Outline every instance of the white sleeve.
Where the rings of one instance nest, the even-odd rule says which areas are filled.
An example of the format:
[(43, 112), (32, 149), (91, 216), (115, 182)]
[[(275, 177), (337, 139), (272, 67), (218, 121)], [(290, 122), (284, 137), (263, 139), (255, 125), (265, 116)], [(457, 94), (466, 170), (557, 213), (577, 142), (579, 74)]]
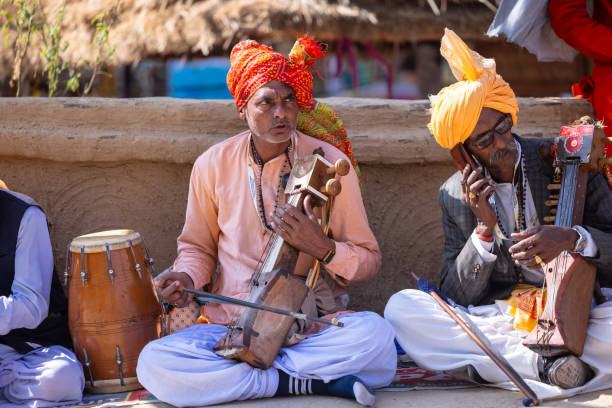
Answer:
[(583, 226), (576, 225), (571, 228), (579, 230), (581, 235), (586, 239), (586, 245), (584, 249), (580, 254), (584, 257), (596, 257), (598, 250), (598, 248), (594, 240), (589, 232)]
[(0, 335), (4, 335), (17, 328), (36, 328), (48, 314), (50, 292), (53, 269), (53, 258), (50, 240), (44, 213), (38, 207), (30, 207), (25, 212), (21, 221), (18, 234), (15, 258), (15, 273), (10, 296), (0, 296)]
[(494, 242), (489, 242), (483, 241), (479, 239), (474, 231), (471, 235), (471, 239), (473, 244), (482, 260), (484, 264), (495, 262), (498, 256), (491, 252), (494, 246)]

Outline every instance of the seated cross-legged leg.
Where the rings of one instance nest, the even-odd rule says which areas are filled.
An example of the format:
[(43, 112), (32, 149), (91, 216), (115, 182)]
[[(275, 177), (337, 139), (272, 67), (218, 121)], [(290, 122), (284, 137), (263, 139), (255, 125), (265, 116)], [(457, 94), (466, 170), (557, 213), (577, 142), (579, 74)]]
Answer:
[(364, 405), (373, 405), (374, 397), (371, 389), (387, 385), (392, 381), (396, 368), (396, 353), (393, 341), (393, 331), (390, 325), (377, 314), (370, 312), (360, 312), (358, 313), (341, 315), (340, 320), (346, 325), (341, 328), (331, 326), (291, 347), (281, 349), (274, 363), (274, 367), (278, 368), (280, 376), (277, 395), (320, 394), (351, 398)]
[(294, 394), (320, 394), (354, 398), (365, 405), (373, 404), (373, 395), (369, 389), (388, 385), (395, 374), (396, 356), (393, 344), (393, 330), (387, 322), (375, 313), (362, 312), (342, 315), (338, 318), (346, 325), (341, 328), (329, 327), (290, 347), (282, 348), (272, 367), (266, 370), (257, 369), (245, 363), (218, 357), (213, 350), (213, 346), (227, 331), (227, 327), (211, 324), (197, 325), (148, 344), (141, 353), (137, 369), (139, 382), (159, 399), (177, 406), (206, 405), (231, 401)]
[(46, 407), (57, 406), (58, 402), (67, 403), (76, 403), (81, 400), (84, 383), (84, 377), (82, 367), (72, 352), (61, 346), (41, 347), (23, 355), (18, 355), (4, 359), (0, 365), (2, 369), (0, 376), (5, 382), (10, 381), (1, 388), (2, 396), (14, 404), (26, 404), (35, 399), (37, 407)]

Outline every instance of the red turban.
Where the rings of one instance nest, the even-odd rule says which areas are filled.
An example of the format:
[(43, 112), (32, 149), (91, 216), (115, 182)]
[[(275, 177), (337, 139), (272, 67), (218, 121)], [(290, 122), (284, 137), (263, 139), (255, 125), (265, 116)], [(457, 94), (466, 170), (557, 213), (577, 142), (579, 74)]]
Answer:
[(299, 107), (304, 110), (312, 110), (316, 103), (312, 97), (313, 91), (313, 79), (309, 67), (313, 64), (315, 59), (321, 57), (325, 54), (325, 47), (306, 37), (302, 37), (296, 42), (288, 58), (281, 54), (276, 52), (270, 47), (251, 40), (242, 41), (233, 48), (230, 57), (231, 66), (227, 76), (227, 85), (239, 109), (244, 107), (252, 95), (262, 86), (273, 80), (277, 80), (290, 86), (294, 89)]

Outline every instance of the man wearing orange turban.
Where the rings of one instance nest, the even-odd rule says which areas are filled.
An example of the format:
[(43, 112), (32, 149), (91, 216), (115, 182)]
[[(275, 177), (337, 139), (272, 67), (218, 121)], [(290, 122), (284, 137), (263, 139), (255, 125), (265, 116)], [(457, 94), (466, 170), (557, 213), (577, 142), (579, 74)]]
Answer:
[(191, 175), (185, 225), (178, 239), (178, 255), (172, 270), (159, 279), (158, 292), (166, 302), (183, 308), (191, 299), (183, 287), (198, 288), (211, 284), (214, 293), (241, 299), (248, 297), (253, 275), (271, 237), (275, 234), (300, 251), (322, 261), (324, 273), (310, 299), (311, 314), (336, 315), (345, 327), (306, 328), (291, 337), (290, 345), (282, 347), (271, 368), (261, 369), (216, 355), (212, 347), (226, 334), (228, 325), (233, 325), (241, 309), (233, 305), (209, 303), (204, 309), (209, 323), (195, 325), (148, 344), (140, 354), (137, 371), (139, 382), (160, 399), (177, 406), (197, 406), (237, 400), (295, 394), (322, 394), (352, 398), (364, 405), (373, 405), (375, 396), (370, 389), (387, 385), (395, 374), (396, 356), (391, 325), (373, 312), (346, 313), (348, 298), (346, 286), (355, 282), (365, 282), (377, 274), (381, 260), (378, 244), (368, 224), (355, 167), (341, 179), (342, 191), (335, 199), (330, 218), (330, 236), (326, 235), (307, 204), (305, 214), (286, 202), (284, 183), (297, 158), (321, 151), (331, 163), (352, 153), (342, 123), (330, 109), (312, 99), (312, 75), (309, 70), (315, 58), (323, 56), (325, 50), (311, 39), (299, 39), (288, 58), (254, 41), (244, 41), (233, 47), (227, 82), (242, 118), (249, 129), (212, 147), (196, 160)]
[[(439, 290), (461, 306), (475, 305), (473, 318), (480, 329), (524, 378), (541, 381), (534, 386), (541, 397), (560, 395), (563, 388), (574, 388), (582, 385), (593, 376), (588, 364), (598, 369), (595, 385), (612, 382), (612, 359), (600, 357), (612, 355), (612, 330), (603, 336), (593, 328), (598, 325), (612, 327), (612, 301), (599, 306), (610, 312), (591, 319), (582, 361), (573, 355), (544, 360), (521, 343), (536, 323), (538, 307), (542, 307), (541, 288), (544, 279), (543, 266), (564, 251), (579, 253), (596, 265), (602, 286), (612, 285), (612, 197), (601, 174), (592, 174), (588, 181), (584, 225), (570, 227), (544, 225), (548, 185), (552, 183), (552, 159), (540, 155), (542, 139), (522, 139), (510, 132), (517, 121), (518, 105), (512, 89), (495, 70), (495, 62), (474, 52), (453, 32), (447, 29), (441, 43), (441, 51), (458, 81), (432, 96), (431, 120), (428, 126), (436, 141), (444, 148), (451, 149), (461, 144), (476, 161), (475, 169), (468, 164), (449, 178), (440, 189), (439, 195), (445, 238)], [(419, 365), (436, 370), (467, 368), (471, 378), (493, 383), (507, 383), (508, 378), (435, 303), (427, 293), (413, 290), (405, 290), (391, 296), (384, 314), (395, 328), (397, 341)]]

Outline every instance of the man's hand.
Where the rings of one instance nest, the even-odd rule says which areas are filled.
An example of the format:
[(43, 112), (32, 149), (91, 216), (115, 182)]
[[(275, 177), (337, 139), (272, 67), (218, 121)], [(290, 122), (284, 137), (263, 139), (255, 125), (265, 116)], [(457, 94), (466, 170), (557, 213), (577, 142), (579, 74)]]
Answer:
[(167, 272), (162, 276), (160, 280), (155, 283), (157, 294), (162, 297), (164, 302), (172, 304), (176, 307), (184, 307), (188, 305), (194, 295), (184, 291), (185, 287), (192, 289), (194, 288), (194, 284), (190, 276), (184, 272)]
[(575, 246), (576, 241), (579, 237), (577, 232), (571, 228), (567, 227), (545, 225), (527, 229), (519, 233), (513, 233), (512, 237), (521, 241), (509, 248), (509, 250), (515, 263), (534, 269), (541, 268), (536, 257), (537, 255), (543, 263), (548, 263), (558, 256), (563, 250), (571, 251)]
[(324, 234), (311, 206), (311, 197), (309, 194), (304, 200), (304, 206), (305, 214), (297, 210), (294, 206), (287, 204), (270, 215), (271, 221), (271, 226), (275, 232), (283, 238), (289, 244), (300, 251), (311, 255), (317, 259), (322, 259), (325, 255), (332, 247), (331, 239)]
[(489, 184), (491, 180), (490, 177), (483, 178), (479, 178), (483, 171), (482, 167), (478, 167), (473, 172), (469, 163), (463, 168), (461, 181), (462, 189), (462, 199), (470, 208), (476, 217), (478, 222), (476, 231), (484, 235), (491, 236), (497, 221), (497, 217), (488, 200), (490, 196), (494, 191), (495, 187)]

